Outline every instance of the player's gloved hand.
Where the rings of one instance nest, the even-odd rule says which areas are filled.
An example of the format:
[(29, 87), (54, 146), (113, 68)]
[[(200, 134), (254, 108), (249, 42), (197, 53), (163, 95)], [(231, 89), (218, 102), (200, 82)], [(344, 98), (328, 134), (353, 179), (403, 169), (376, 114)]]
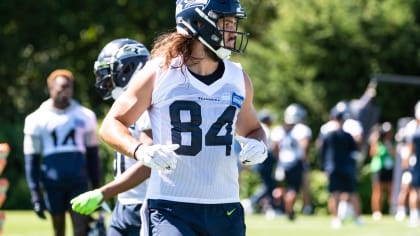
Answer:
[(37, 201), (33, 201), (33, 208), (38, 217), (42, 219), (46, 219), (45, 212), (44, 214), (45, 209), (45, 205), (43, 200), (35, 200)]
[(78, 212), (78, 213), (88, 215), (92, 213), (98, 208), (100, 207), (100, 204), (103, 199), (103, 195), (101, 191), (97, 189), (95, 190), (89, 191), (81, 194), (71, 200), (70, 202), (72, 206), (73, 211)]
[(241, 144), (242, 148), (242, 149), (239, 154), (239, 159), (242, 164), (247, 165), (252, 165), (261, 163), (268, 157), (267, 148), (263, 141), (259, 141), (255, 139), (247, 138), (240, 136), (235, 136), (235, 139)]
[(134, 154), (135, 155), (135, 159), (141, 162), (152, 169), (161, 170), (172, 170), (176, 168), (176, 163), (179, 157), (174, 151), (181, 146), (178, 144), (163, 145), (157, 144), (149, 146), (145, 145), (141, 145)]

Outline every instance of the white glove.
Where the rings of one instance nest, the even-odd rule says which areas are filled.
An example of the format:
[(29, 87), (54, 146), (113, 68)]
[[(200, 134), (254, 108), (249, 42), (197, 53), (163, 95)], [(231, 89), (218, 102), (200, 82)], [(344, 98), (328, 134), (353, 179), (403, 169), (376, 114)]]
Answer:
[(255, 139), (247, 138), (240, 136), (235, 136), (235, 139), (241, 144), (242, 148), (242, 149), (239, 154), (239, 159), (242, 164), (247, 165), (252, 165), (262, 163), (267, 157), (267, 149), (265, 144), (261, 141), (259, 141)]
[(176, 168), (176, 164), (179, 157), (174, 151), (180, 147), (180, 144), (175, 144), (165, 145), (157, 144), (152, 146), (141, 145), (134, 154), (136, 159), (152, 169), (159, 170), (172, 170)]

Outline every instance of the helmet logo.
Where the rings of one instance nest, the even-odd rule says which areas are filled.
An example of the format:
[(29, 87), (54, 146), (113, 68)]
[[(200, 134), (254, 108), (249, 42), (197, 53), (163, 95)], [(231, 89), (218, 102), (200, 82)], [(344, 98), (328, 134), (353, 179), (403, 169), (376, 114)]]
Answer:
[(184, 10), (191, 8), (198, 7), (202, 7), (208, 4), (209, 0), (178, 0), (178, 2), (176, 8), (176, 14), (177, 14)]

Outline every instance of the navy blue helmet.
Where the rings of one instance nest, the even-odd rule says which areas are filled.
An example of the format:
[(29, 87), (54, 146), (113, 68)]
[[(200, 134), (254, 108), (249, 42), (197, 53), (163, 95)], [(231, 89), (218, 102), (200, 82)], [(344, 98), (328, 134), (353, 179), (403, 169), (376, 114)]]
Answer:
[(112, 98), (116, 99), (125, 89), (135, 71), (141, 69), (150, 58), (150, 53), (144, 45), (134, 40), (126, 38), (122, 38), (120, 39), (116, 39), (106, 44), (99, 54), (94, 66), (94, 73), (96, 78), (96, 82), (95, 86), (101, 97), (105, 100)]
[(248, 41), (248, 33), (240, 32), (236, 29), (234, 32), (236, 34), (236, 42), (234, 48), (224, 46), (223, 32), (233, 32), (225, 29), (218, 29), (217, 22), (220, 18), (227, 16), (234, 16), (237, 20), (246, 18), (246, 13), (240, 4), (239, 0), (177, 0), (176, 7), (176, 17), (177, 31), (180, 33), (187, 34), (199, 40), (208, 48), (212, 51), (221, 59), (225, 59), (230, 57), (232, 51), (238, 53), (242, 53), (245, 51)]

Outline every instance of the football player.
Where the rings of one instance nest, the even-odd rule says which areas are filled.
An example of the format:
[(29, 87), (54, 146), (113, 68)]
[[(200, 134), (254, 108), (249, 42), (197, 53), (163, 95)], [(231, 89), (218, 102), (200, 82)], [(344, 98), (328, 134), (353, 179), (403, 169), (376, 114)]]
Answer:
[[(246, 33), (238, 32), (238, 21), (246, 15), (238, 0), (224, 0), (190, 1), (180, 0), (176, 4), (176, 15), (177, 31), (163, 34), (155, 41), (151, 59), (141, 71), (135, 75), (126, 91), (115, 102), (106, 116), (100, 129), (101, 136), (108, 144), (125, 154), (143, 162), (149, 158), (162, 160), (161, 165), (152, 166), (147, 193), (147, 206), (143, 205), (143, 219), (149, 218), (149, 225), (143, 229), (151, 229), (150, 235), (245, 235), (245, 227), (244, 212), (239, 200), (239, 186), (237, 160), (233, 147), (234, 135), (243, 146), (238, 156), (242, 163), (251, 165), (263, 162), (267, 156), (267, 148), (263, 142), (266, 138), (253, 106), (253, 89), (251, 80), (239, 65), (228, 60), (232, 51), (242, 53), (246, 44)], [(129, 125), (135, 122), (147, 109), (149, 113), (153, 134), (153, 146), (143, 143), (129, 134)]]
[(89, 180), (93, 188), (99, 187), (100, 179), (100, 163), (98, 153), (97, 123), (95, 114), (87, 108), (82, 106), (72, 98), (73, 93), (74, 79), (72, 72), (64, 69), (59, 69), (52, 72), (47, 78), (47, 82), (50, 98), (41, 104), (38, 109), (26, 117), (24, 128), (24, 146), (26, 178), (31, 194), (33, 206), (38, 218), (47, 219), (44, 213), (45, 207), (51, 215), (55, 235), (65, 235), (65, 212), (70, 212), (73, 227), (74, 235), (87, 235), (89, 217), (71, 211), (70, 200), (75, 196), (88, 190)]
[(284, 198), (285, 210), (289, 220), (295, 220), (294, 206), (297, 195), (302, 187), (305, 167), (307, 163), (307, 154), (312, 132), (310, 128), (303, 123), (306, 117), (307, 112), (300, 104), (294, 103), (287, 107), (284, 113), (284, 125), (274, 128), (271, 134), (271, 139), (273, 143), (273, 152), (278, 161), (276, 172), (278, 176), (280, 171), (284, 171), (284, 175), (287, 188)]
[[(118, 200), (113, 210), (112, 217), (107, 235), (110, 236), (138, 236), (140, 233), (141, 222), (140, 217), (140, 209), (146, 193), (147, 182), (143, 182), (150, 174), (150, 169), (135, 160), (117, 152), (115, 152), (114, 167), (115, 181), (112, 182), (100, 188), (80, 195), (71, 201), (73, 209), (78, 212), (84, 214), (89, 214), (96, 210), (102, 203), (113, 196), (118, 193)], [(126, 38), (121, 38), (110, 41), (100, 52), (94, 66), (94, 73), (96, 78), (96, 82), (95, 86), (101, 96), (104, 100), (118, 98), (124, 91), (127, 87), (132, 76), (146, 64), (150, 57), (150, 53), (144, 45), (134, 40)], [(150, 126), (149, 118), (146, 111), (138, 121), (128, 128), (132, 136), (145, 142), (151, 141)], [(121, 175), (125, 172), (131, 182), (120, 181), (126, 178)]]

